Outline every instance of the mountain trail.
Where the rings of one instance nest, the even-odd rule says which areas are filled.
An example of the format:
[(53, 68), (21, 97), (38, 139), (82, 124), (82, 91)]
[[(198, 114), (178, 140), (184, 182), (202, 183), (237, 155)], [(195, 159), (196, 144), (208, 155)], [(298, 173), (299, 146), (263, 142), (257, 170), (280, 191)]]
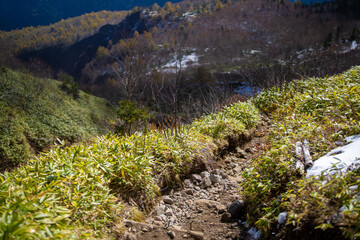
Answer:
[(252, 229), (245, 223), (246, 219), (246, 205), (243, 200), (239, 186), (242, 180), (241, 172), (251, 163), (252, 159), (258, 156), (267, 146), (265, 137), (268, 133), (271, 125), (270, 121), (267, 117), (263, 116), (260, 124), (252, 131), (251, 136), (246, 143), (236, 147), (234, 151), (228, 152), (210, 167), (199, 174), (193, 174), (182, 181), (181, 186), (169, 190), (166, 195), (162, 196), (159, 202), (144, 222), (124, 221), (126, 229), (123, 239), (130, 240), (144, 240), (155, 239), (160, 240), (179, 239), (207, 239), (211, 240), (232, 239), (257, 239), (256, 230)]

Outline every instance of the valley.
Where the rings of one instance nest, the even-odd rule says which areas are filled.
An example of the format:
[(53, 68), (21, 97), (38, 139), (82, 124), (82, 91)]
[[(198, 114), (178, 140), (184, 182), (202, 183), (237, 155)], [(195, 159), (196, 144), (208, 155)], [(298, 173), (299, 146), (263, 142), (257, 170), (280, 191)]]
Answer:
[[(14, 26), (25, 26), (22, 17), (14, 21), (9, 15), (12, 4), (2, 7), (1, 24), (12, 30), (0, 32), (0, 239), (208, 239), (357, 239), (360, 233), (359, 168), (360, 151), (356, 148), (360, 134), (360, 3), (355, 0), (320, 1), (316, 2), (277, 0), (189, 0), (169, 2), (140, 1), (136, 7), (135, 2), (89, 1), (86, 5), (79, 1), (54, 4), (47, 1), (34, 2), (29, 10), (36, 15), (28, 24), (50, 24), (13, 30)], [(28, 13), (23, 9), (27, 3), (18, 8), (25, 20)], [(63, 11), (62, 4), (72, 4), (73, 10)], [(59, 16), (73, 17), (56, 22)]]

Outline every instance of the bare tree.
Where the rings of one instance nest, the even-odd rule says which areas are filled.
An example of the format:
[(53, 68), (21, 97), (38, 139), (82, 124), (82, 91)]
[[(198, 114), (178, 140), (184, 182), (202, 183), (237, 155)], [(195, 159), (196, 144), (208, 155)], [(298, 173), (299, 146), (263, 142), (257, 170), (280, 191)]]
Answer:
[(150, 65), (152, 53), (155, 47), (152, 37), (150, 33), (146, 32), (142, 35), (140, 35), (135, 31), (134, 37), (130, 39), (126, 40), (122, 40), (115, 46), (115, 50), (112, 54), (116, 61), (114, 62), (113, 66), (113, 70), (117, 77), (117, 80), (123, 90), (127, 100), (131, 101), (133, 99), (135, 91), (141, 84), (141, 83), (145, 84), (147, 76), (150, 70)]

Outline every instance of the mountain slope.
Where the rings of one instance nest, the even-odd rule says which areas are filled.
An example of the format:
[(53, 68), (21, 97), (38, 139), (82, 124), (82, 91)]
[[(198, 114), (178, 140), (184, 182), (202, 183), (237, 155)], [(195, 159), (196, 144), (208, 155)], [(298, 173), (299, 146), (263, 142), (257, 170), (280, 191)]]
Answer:
[(161, 5), (165, 4), (166, 0), (155, 1), (151, 0), (133, 1), (135, 0), (127, 1), (123, 1), (109, 0), (105, 1), (87, 0), (69, 0), (56, 2), (48, 0), (36, 0), (31, 2), (22, 0), (14, 1), (5, 0), (0, 2), (0, 30), (9, 30), (31, 26), (46, 25), (71, 17), (78, 16), (87, 13), (105, 10), (119, 11), (122, 10), (128, 10), (136, 6), (149, 6), (154, 3), (157, 3)]
[[(284, 92), (275, 88), (262, 93), (257, 97), (247, 102), (239, 102), (225, 108), (220, 112), (206, 116), (178, 129), (177, 133), (166, 129), (138, 132), (131, 136), (117, 136), (109, 135), (95, 139), (91, 144), (87, 143), (65, 148), (56, 148), (12, 172), (0, 175), (0, 212), (1, 218), (0, 236), (16, 238), (30, 238), (43, 239), (53, 236), (57, 238), (121, 238), (123, 229), (122, 221), (129, 218), (136, 221), (142, 221), (144, 214), (140, 210), (151, 209), (158, 196), (190, 173), (210, 168), (211, 163), (218, 160), (222, 153), (240, 146), (249, 135), (247, 131), (259, 124), (260, 118), (259, 109), (269, 114), (275, 125), (267, 141), (254, 145), (255, 150), (250, 149), (246, 155), (263, 150), (267, 150), (245, 170), (241, 180), (248, 207), (247, 212), (250, 221), (263, 230), (263, 236), (278, 239), (307, 239), (311, 237), (318, 239), (352, 239), (360, 233), (359, 224), (360, 211), (358, 198), (359, 190), (359, 168), (355, 167), (343, 175), (336, 175), (326, 179), (307, 179), (292, 167), (292, 148), (295, 141), (305, 138), (310, 140), (311, 154), (316, 158), (327, 151), (346, 135), (360, 133), (359, 118), (359, 91), (360, 67), (355, 67), (340, 75), (324, 78), (315, 78), (295, 82), (286, 86)], [(288, 219), (286, 225), (277, 225), (277, 214), (282, 211), (288, 211)], [(203, 193), (205, 187), (199, 183), (193, 190), (193, 195)], [(200, 237), (205, 234), (191, 231), (181, 234), (189, 233)], [(153, 231), (147, 228), (136, 233)], [(133, 223), (127, 220), (127, 227)], [(213, 194), (220, 195), (221, 191)], [(242, 153), (241, 149), (236, 151)]]
[(108, 130), (108, 120), (113, 117), (114, 111), (111, 105), (105, 100), (84, 93), (80, 91), (78, 98), (74, 99), (72, 95), (63, 90), (63, 86), (60, 82), (48, 79), (39, 79), (26, 74), (13, 71), (1, 66), (0, 74), (0, 154), (1, 170), (24, 162), (35, 153), (42, 151), (55, 143), (57, 138), (63, 140), (67, 143), (71, 143), (86, 139), (92, 136), (106, 133)]

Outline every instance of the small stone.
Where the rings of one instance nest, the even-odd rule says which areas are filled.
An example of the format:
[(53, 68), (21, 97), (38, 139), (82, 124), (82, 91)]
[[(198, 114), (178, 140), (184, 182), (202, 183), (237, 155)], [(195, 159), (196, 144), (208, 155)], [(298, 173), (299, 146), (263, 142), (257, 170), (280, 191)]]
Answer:
[(226, 210), (226, 206), (221, 204), (217, 204), (219, 205), (216, 205), (216, 208), (219, 214), (221, 214), (225, 212)]
[(237, 167), (239, 165), (232, 163), (229, 165), (229, 169), (230, 167), (232, 169)]
[(284, 224), (286, 222), (287, 216), (287, 212), (283, 212), (279, 214), (277, 220), (279, 224)]
[(174, 200), (168, 196), (163, 196), (163, 199), (164, 203), (170, 204), (170, 205), (174, 203)]
[(128, 220), (127, 219), (124, 223), (125, 227), (128, 227), (129, 228), (133, 226), (132, 222)]
[(156, 209), (157, 216), (158, 215), (164, 214), (166, 209), (165, 205), (161, 205), (157, 207), (159, 208)]
[(228, 176), (225, 172), (221, 171), (220, 174), (220, 175), (223, 179), (227, 179), (228, 177)]
[(194, 193), (192, 189), (185, 189), (184, 192), (189, 195), (193, 195), (193, 193)]
[(131, 233), (127, 233), (125, 236), (125, 239), (128, 240), (136, 240), (136, 236), (135, 235)]
[(187, 180), (184, 180), (184, 186), (188, 188), (193, 188), (193, 185), (189, 179), (185, 179)]
[(153, 229), (149, 229), (151, 228), (147, 226), (143, 226), (142, 228), (141, 226), (141, 230), (144, 232), (148, 232), (152, 230)]
[(221, 172), (223, 172), (219, 169), (215, 169), (210, 173), (217, 175), (221, 175)]
[(166, 210), (166, 211), (164, 215), (170, 217), (173, 215), (173, 211), (170, 209)]
[(210, 173), (206, 171), (205, 171), (201, 173), (200, 172), (200, 176), (203, 177), (201, 178), (210, 177)]
[(246, 156), (246, 152), (240, 148), (238, 147), (236, 148), (237, 156), (240, 158), (245, 158)]
[(235, 201), (228, 205), (227, 208), (228, 211), (231, 215), (233, 219), (239, 219), (245, 214), (246, 210), (246, 206), (244, 202), (243, 201), (235, 200)]
[(219, 183), (222, 179), (223, 178), (219, 175), (211, 174), (210, 177), (211, 182), (214, 183)]
[(196, 174), (192, 174), (190, 178), (192, 180), (197, 182), (201, 182), (202, 181), (202, 177), (200, 175)]
[(200, 187), (196, 186), (193, 188), (198, 191), (200, 190)]
[(201, 183), (204, 188), (206, 188), (210, 187), (212, 183), (209, 177), (205, 177), (202, 181)]
[(204, 237), (204, 233), (197, 231), (190, 231), (189, 234), (194, 237), (196, 238), (194, 239), (203, 239)]
[(157, 215), (154, 219), (154, 221), (162, 221), (162, 218), (160, 214), (158, 217)]
[(237, 235), (237, 233), (235, 232), (229, 232), (226, 234), (226, 238), (235, 239), (236, 239)]
[(346, 143), (339, 141), (337, 141), (333, 143), (337, 146), (344, 146), (345, 144)]
[(173, 239), (176, 237), (175, 233), (173, 231), (169, 231), (167, 232), (170, 238)]
[(164, 224), (160, 221), (155, 221), (154, 219), (153, 224), (154, 225), (161, 226)]
[(246, 148), (245, 152), (252, 154), (254, 153), (253, 149), (249, 147), (247, 148)]
[(221, 221), (223, 222), (227, 222), (231, 221), (232, 217), (232, 215), (228, 212), (226, 212), (222, 214)]

